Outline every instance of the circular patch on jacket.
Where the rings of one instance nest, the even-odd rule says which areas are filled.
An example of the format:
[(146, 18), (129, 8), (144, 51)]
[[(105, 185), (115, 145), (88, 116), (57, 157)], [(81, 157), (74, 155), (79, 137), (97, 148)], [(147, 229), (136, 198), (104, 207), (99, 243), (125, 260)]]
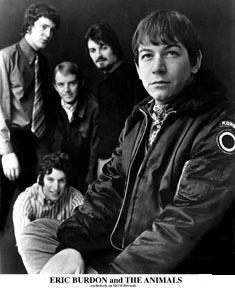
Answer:
[(219, 147), (222, 151), (226, 153), (231, 154), (235, 152), (235, 135), (230, 131), (223, 131), (217, 135), (217, 142)]

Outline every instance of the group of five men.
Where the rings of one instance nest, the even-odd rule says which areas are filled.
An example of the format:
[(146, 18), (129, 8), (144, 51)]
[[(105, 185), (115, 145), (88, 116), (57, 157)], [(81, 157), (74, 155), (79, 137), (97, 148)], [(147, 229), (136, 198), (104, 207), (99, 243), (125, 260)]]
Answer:
[[(132, 48), (136, 70), (146, 92), (134, 93), (135, 89), (141, 91), (136, 80), (127, 81), (129, 73), (121, 57), (122, 53), (116, 37), (106, 24), (91, 26), (86, 35), (87, 49), (91, 58), (102, 74), (103, 79), (97, 90), (98, 106), (94, 97), (84, 90), (84, 81), (76, 64), (64, 62), (56, 66), (54, 73), (54, 87), (62, 99), (57, 108), (50, 112), (50, 106), (44, 98), (45, 120), (38, 112), (42, 134), (38, 136), (33, 132), (35, 101), (37, 93), (34, 68), (35, 58), (43, 59), (38, 50), (44, 48), (52, 36), (53, 29), (59, 26), (58, 14), (46, 5), (50, 12), (46, 14), (28, 12), (28, 24), (25, 36), (20, 43), (1, 51), (0, 57), (1, 65), (1, 102), (0, 125), (2, 165), (8, 187), (28, 166), (33, 167), (32, 157), (29, 152), (43, 151), (55, 136), (60, 144), (74, 161), (73, 177), (75, 182), (81, 175), (80, 168), (86, 167), (90, 174), (94, 173), (96, 163), (101, 164), (96, 182), (92, 177), (83, 199), (73, 211), (73, 215), (62, 222), (50, 218), (38, 219), (26, 225), (18, 237), (19, 251), (28, 273), (98, 273), (228, 273), (234, 271), (228, 260), (234, 260), (233, 236), (234, 168), (235, 140), (234, 108), (226, 94), (226, 88), (210, 73), (201, 70), (202, 48), (198, 34), (189, 19), (178, 12), (170, 10), (158, 10), (147, 16), (139, 23), (132, 40)], [(86, 147), (95, 147), (95, 153), (87, 158), (76, 157), (77, 141)], [(66, 117), (68, 131), (74, 127), (71, 139), (61, 128)], [(49, 119), (49, 130), (43, 129), (43, 122)], [(80, 131), (76, 125), (80, 120), (84, 124)], [(30, 146), (17, 147), (23, 140)], [(45, 174), (53, 174), (56, 167), (51, 168)], [(120, 133), (119, 141), (113, 137), (114, 133)], [(133, 107), (147, 92), (148, 96)], [(85, 137), (92, 134), (87, 143)]]

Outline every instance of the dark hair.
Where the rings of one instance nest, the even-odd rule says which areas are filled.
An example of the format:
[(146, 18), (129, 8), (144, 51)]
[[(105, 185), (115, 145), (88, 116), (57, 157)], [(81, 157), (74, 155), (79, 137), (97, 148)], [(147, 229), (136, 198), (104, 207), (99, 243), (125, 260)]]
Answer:
[(65, 174), (67, 178), (70, 170), (70, 164), (68, 155), (59, 151), (49, 154), (45, 155), (42, 159), (39, 165), (38, 174), (38, 183), (43, 186), (43, 179), (46, 174), (48, 174), (52, 173), (52, 168), (57, 169), (63, 171)]
[(86, 52), (88, 49), (87, 45), (89, 38), (98, 44), (99, 44), (103, 43), (108, 45), (112, 48), (113, 52), (117, 57), (119, 59), (121, 58), (123, 53), (119, 40), (118, 36), (114, 30), (113, 30), (109, 24), (105, 23), (97, 23), (91, 26), (90, 26), (85, 35)]
[(35, 3), (30, 5), (25, 12), (24, 17), (23, 25), (22, 29), (22, 33), (25, 34), (26, 34), (30, 27), (32, 27), (36, 20), (37, 21), (40, 17), (44, 17), (49, 19), (55, 24), (56, 28), (59, 28), (60, 24), (60, 17), (56, 9), (52, 6), (45, 3), (39, 2), (40, 3)]
[(190, 62), (192, 66), (196, 65), (197, 61), (200, 51), (202, 52), (202, 48), (200, 40), (198, 33), (188, 18), (176, 11), (170, 10), (158, 10), (150, 14), (140, 21), (134, 34), (132, 40), (132, 48), (134, 60), (138, 65), (138, 49), (141, 44), (146, 44), (150, 43), (154, 45), (165, 44), (169, 44), (179, 42), (183, 44), (187, 50), (189, 56)]
[(84, 76), (81, 70), (77, 64), (73, 62), (66, 61), (61, 63), (60, 63), (54, 68), (53, 77), (53, 81), (55, 84), (55, 78), (56, 74), (58, 71), (65, 75), (73, 74), (77, 76), (77, 80), (81, 83), (84, 79)]

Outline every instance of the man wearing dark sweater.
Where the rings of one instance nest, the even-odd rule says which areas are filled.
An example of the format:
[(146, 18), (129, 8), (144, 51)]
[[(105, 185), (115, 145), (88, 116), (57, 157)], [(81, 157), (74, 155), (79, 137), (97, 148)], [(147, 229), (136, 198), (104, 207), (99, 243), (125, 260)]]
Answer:
[(96, 67), (101, 73), (98, 81), (95, 86), (95, 93), (98, 99), (100, 113), (99, 120), (99, 126), (98, 133), (100, 140), (98, 148), (98, 176), (101, 172), (103, 166), (110, 158), (113, 150), (118, 143), (118, 138), (127, 117), (130, 113), (136, 103), (142, 98), (143, 90), (138, 79), (136, 71), (133, 68), (123, 61), (122, 56), (123, 52), (117, 35), (107, 23), (96, 23), (89, 28), (85, 36), (85, 41), (87, 45), (88, 53)]

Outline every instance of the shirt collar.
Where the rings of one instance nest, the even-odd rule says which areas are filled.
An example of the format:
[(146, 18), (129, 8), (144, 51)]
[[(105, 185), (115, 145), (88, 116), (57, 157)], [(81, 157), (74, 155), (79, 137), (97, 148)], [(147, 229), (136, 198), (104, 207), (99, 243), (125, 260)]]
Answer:
[(61, 101), (61, 105), (63, 108), (63, 109), (72, 113), (74, 112), (77, 106), (78, 101), (77, 100), (74, 104), (67, 106), (64, 102), (62, 98)]
[[(149, 114), (154, 121), (158, 121), (156, 120), (163, 117), (167, 114), (173, 110), (173, 106), (170, 104), (160, 105), (153, 99), (151, 99), (147, 104), (147, 110)], [(161, 116), (159, 115), (162, 114)]]
[(32, 65), (34, 62), (36, 55), (36, 53), (30, 45), (25, 38), (26, 37), (24, 37), (20, 40), (19, 45), (23, 53), (30, 65)]
[[(86, 106), (86, 102), (82, 101), (80, 102), (79, 100), (70, 108), (65, 107), (64, 103), (63, 102), (62, 100), (61, 102), (61, 106), (65, 111), (67, 110), (74, 113), (72, 114), (75, 115), (82, 119), (84, 117)], [(71, 109), (73, 110), (70, 110)]]

